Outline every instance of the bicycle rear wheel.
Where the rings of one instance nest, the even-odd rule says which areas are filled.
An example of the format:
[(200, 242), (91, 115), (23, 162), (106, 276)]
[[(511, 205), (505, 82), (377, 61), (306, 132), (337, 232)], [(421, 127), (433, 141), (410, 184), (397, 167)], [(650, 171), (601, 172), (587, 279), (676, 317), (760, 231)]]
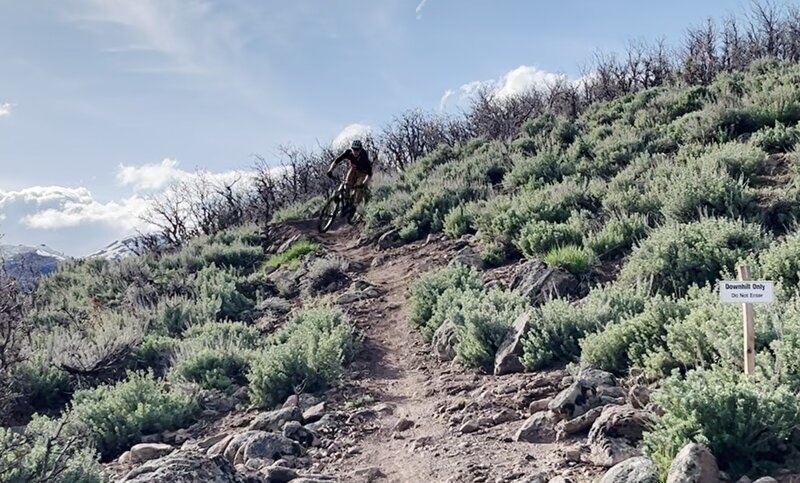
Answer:
[(318, 223), (318, 229), (320, 233), (325, 233), (330, 228), (338, 214), (340, 206), (338, 193), (327, 200), (320, 213)]

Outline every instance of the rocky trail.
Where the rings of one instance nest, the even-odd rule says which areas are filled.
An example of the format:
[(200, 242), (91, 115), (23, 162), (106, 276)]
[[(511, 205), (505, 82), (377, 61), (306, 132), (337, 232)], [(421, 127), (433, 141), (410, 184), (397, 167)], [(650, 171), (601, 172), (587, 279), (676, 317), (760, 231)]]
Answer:
[[(149, 436), (107, 467), (125, 482), (321, 483), (333, 481), (359, 483), (387, 482), (498, 483), (656, 483), (661, 480), (654, 462), (642, 456), (642, 434), (655, 423), (659, 409), (649, 401), (650, 388), (591, 368), (576, 375), (559, 368), (531, 373), (520, 372), (520, 338), (533, 322), (526, 314), (518, 318), (498, 353), (494, 376), (450, 362), (456, 337), (445, 334), (446, 323), (437, 331), (432, 344), (425, 341), (409, 319), (406, 290), (424, 272), (455, 262), (480, 265), (468, 238), (452, 240), (441, 237), (404, 245), (384, 235), (380, 240), (362, 240), (355, 229), (345, 227), (321, 236), (310, 221), (281, 225), (269, 237), (276, 242), (268, 250), (278, 253), (300, 240), (314, 241), (324, 248), (319, 256), (334, 260), (347, 272), (324, 289), (322, 298), (340, 307), (355, 325), (363, 343), (339, 383), (320, 396), (298, 393), (289, 397), (283, 407), (269, 412), (247, 406), (247, 386), (233, 394), (212, 396), (200, 404), (209, 416), (187, 429)], [(573, 299), (580, 298), (581, 282), (538, 261), (523, 261), (503, 268), (482, 271), (486, 286), (513, 287), (536, 304), (556, 292), (563, 293), (571, 286)], [(668, 483), (720, 481), (715, 460), (705, 447), (688, 445), (673, 465), (677, 474)], [(277, 270), (270, 275), (282, 293), (292, 293), (296, 304), (301, 303), (307, 268)], [(776, 481), (796, 483), (791, 475)]]

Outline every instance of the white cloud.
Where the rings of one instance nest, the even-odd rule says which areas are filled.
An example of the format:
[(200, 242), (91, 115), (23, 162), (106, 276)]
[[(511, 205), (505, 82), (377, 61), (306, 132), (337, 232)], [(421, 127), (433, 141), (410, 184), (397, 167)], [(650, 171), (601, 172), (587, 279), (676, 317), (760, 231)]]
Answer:
[(446, 107), (449, 100), (455, 93), (455, 91), (451, 89), (447, 89), (440, 100), (439, 107), (440, 110), (444, 110)]
[(9, 117), (12, 113), (12, 109), (13, 105), (10, 103), (3, 103), (1, 104), (0, 105), (0, 118), (7, 117)]
[(504, 75), (498, 84), (498, 87), (495, 93), (501, 99), (523, 94), (536, 89), (546, 89), (564, 77), (561, 75), (545, 71), (535, 67), (522, 65)]
[(84, 26), (105, 28), (115, 38), (118, 45), (106, 48), (105, 52), (148, 52), (156, 54), (164, 58), (157, 65), (143, 66), (137, 70), (148, 72), (172, 72), (194, 74), (207, 74), (217, 71), (239, 52), (244, 44), (239, 23), (230, 12), (236, 9), (225, 9), (225, 15), (208, 0), (81, 0), (84, 9), (73, 17)]
[(121, 163), (117, 175), (117, 179), (120, 184), (124, 186), (131, 186), (138, 191), (149, 191), (162, 189), (178, 181), (184, 180), (191, 176), (191, 174), (178, 168), (178, 161), (173, 159), (165, 158), (160, 164), (147, 164), (140, 166), (127, 166)]
[(57, 186), (35, 186), (13, 191), (6, 191), (0, 190), (0, 209), (17, 202), (26, 203), (34, 203), (37, 205), (56, 202), (70, 202), (83, 203), (91, 201), (92, 197), (88, 189), (82, 187), (78, 188), (72, 188)]
[(361, 123), (354, 123), (347, 126), (337, 135), (331, 145), (336, 149), (345, 149), (353, 139), (360, 139), (362, 140), (370, 135), (373, 129), (368, 125)]
[(421, 14), (422, 11), (426, 4), (428, 0), (421, 0), (421, 1), (416, 8), (415, 13), (416, 11), (417, 19), (420, 19), (422, 15)]
[(103, 203), (94, 200), (84, 203), (67, 201), (57, 208), (51, 208), (35, 212), (22, 218), (22, 223), (31, 228), (37, 229), (54, 230), (90, 224), (102, 224), (128, 232), (138, 229), (146, 229), (145, 223), (141, 221), (141, 216), (145, 214), (150, 205), (148, 200), (137, 195), (123, 200)]
[(446, 109), (454, 99), (459, 106), (468, 102), (480, 91), (486, 89), (495, 99), (504, 99), (520, 95), (535, 89), (546, 89), (561, 80), (567, 79), (564, 75), (548, 72), (533, 66), (521, 65), (497, 79), (471, 81), (462, 85), (457, 92), (451, 89), (447, 89), (440, 102), (440, 109)]

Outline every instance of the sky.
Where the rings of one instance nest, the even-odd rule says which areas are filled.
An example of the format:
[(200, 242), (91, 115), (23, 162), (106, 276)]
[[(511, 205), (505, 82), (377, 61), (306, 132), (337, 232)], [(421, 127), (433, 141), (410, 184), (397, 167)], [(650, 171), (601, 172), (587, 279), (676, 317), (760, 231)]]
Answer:
[(3, 243), (49, 246), (72, 256), (83, 256), (146, 227), (139, 218), (147, 209), (149, 198), (201, 170), (212, 176), (229, 177), (248, 172), (256, 154), (275, 160), (280, 145), (309, 147), (380, 128), (397, 114), (409, 108), (458, 112), (475, 85), (490, 85), (502, 95), (518, 92), (560, 75), (578, 79), (596, 51), (622, 51), (629, 41), (665, 39), (669, 45), (678, 43), (686, 29), (712, 17), (742, 13), (750, 2), (731, 0), (673, 0), (664, 3), (635, 0), (488, 1), (482, 0), (0, 0), (0, 231)]

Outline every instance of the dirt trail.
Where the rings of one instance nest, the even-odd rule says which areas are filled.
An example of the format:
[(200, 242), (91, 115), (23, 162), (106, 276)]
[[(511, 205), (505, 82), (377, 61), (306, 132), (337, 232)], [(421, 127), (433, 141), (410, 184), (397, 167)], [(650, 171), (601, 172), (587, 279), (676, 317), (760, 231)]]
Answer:
[[(559, 372), (541, 375), (516, 375), (500, 378), (485, 376), (440, 364), (431, 357), (429, 347), (412, 327), (406, 312), (405, 294), (409, 285), (421, 273), (446, 263), (453, 250), (447, 242), (419, 243), (399, 249), (379, 252), (373, 247), (358, 247), (353, 230), (343, 228), (338, 231), (317, 237), (328, 250), (364, 267), (363, 279), (383, 292), (381, 298), (350, 307), (350, 316), (365, 336), (364, 347), (349, 371), (341, 390), (340, 408), (347, 401), (358, 401), (369, 395), (371, 399), (366, 409), (386, 402), (379, 414), (363, 410), (364, 421), (351, 425), (341, 443), (349, 446), (344, 457), (321, 463), (325, 472), (346, 475), (358, 468), (379, 467), (386, 478), (378, 481), (405, 482), (479, 482), (524, 481), (523, 476), (534, 473), (537, 469), (565, 463), (563, 455), (554, 444), (515, 443), (511, 437), (526, 415), (524, 410), (531, 396), (529, 387), (546, 387), (545, 382), (559, 379), (563, 374)], [(462, 422), (482, 416), (488, 417), (505, 408), (519, 415), (513, 420), (467, 434), (459, 432)], [(415, 426), (405, 431), (395, 431), (395, 424), (402, 419), (411, 420)], [(382, 260), (372, 266), (376, 255)], [(461, 415), (471, 407), (474, 412)]]

